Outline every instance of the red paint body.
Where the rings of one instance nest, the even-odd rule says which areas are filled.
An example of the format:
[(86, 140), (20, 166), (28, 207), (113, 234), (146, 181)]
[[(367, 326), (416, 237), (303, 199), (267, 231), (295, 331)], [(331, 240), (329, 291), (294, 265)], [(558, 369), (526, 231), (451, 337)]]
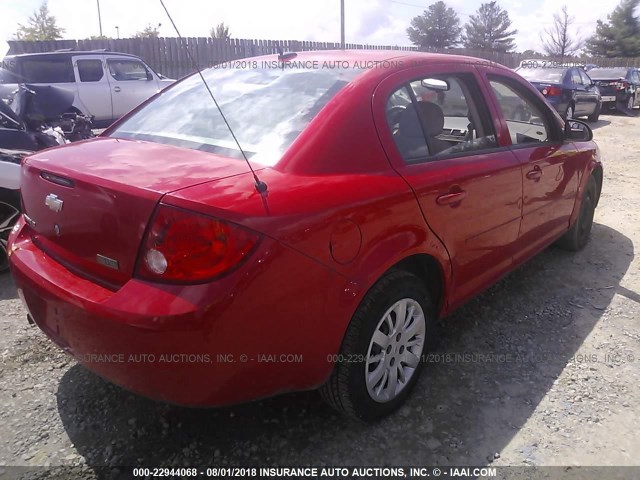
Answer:
[[(601, 162), (595, 143), (550, 142), (525, 148), (512, 148), (509, 132), (485, 76), (494, 73), (514, 80), (543, 100), (538, 90), (504, 67), (467, 57), (404, 53), (387, 67), (368, 70), (336, 95), (311, 122), (273, 168), (254, 165), (261, 180), (269, 186), (267, 196), (258, 194), (245, 162), (187, 149), (139, 141), (105, 138), (46, 151), (28, 158), (23, 166), (22, 188), (25, 211), (35, 226), (22, 219), (11, 238), (11, 269), (34, 320), (46, 334), (95, 372), (128, 389), (169, 402), (192, 405), (220, 405), (246, 401), (283, 392), (316, 388), (325, 382), (332, 369), (331, 355), (338, 352), (348, 323), (366, 292), (384, 273), (399, 262), (416, 255), (429, 256), (438, 264), (443, 287), (438, 310), (442, 317), (560, 237), (575, 220), (586, 179)], [(405, 165), (386, 126), (384, 107), (388, 96), (404, 82), (438, 72), (474, 74), (493, 120), (499, 147), (492, 152), (413, 165)], [(221, 277), (199, 285), (171, 285), (138, 279), (134, 274), (144, 233), (159, 202), (206, 214), (256, 232), (262, 238), (248, 259)], [(357, 52), (303, 53), (297, 59), (365, 61), (391, 60), (390, 52)], [(65, 200), (63, 211), (53, 214), (44, 204), (44, 197), (52, 193)], [(42, 170), (74, 180), (73, 187), (62, 186), (40, 178)], [(439, 205), (435, 198), (464, 190), (467, 196), (461, 202)], [(96, 254), (119, 260), (118, 271), (95, 262)], [(192, 354), (177, 361), (159, 361), (162, 355)], [(529, 179), (526, 174), (538, 165), (543, 172), (539, 178)], [(123, 355), (106, 361), (91, 354)], [(54, 226), (59, 225), (64, 233), (57, 238)], [(554, 112), (559, 131), (563, 123)]]

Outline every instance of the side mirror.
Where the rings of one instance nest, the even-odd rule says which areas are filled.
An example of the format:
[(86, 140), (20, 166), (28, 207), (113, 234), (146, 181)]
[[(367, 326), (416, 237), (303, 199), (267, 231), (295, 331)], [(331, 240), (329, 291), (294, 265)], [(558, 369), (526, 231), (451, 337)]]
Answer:
[(149, 81), (153, 80), (153, 76), (150, 71), (147, 70), (146, 73), (146, 80)]
[(426, 88), (437, 91), (449, 91), (449, 85), (446, 81), (439, 79), (432, 78), (428, 78), (421, 81), (421, 85)]
[(593, 134), (592, 130), (589, 125), (584, 122), (577, 120), (572, 119), (565, 121), (564, 130), (564, 136), (565, 140), (576, 141), (580, 142), (591, 141), (593, 138)]

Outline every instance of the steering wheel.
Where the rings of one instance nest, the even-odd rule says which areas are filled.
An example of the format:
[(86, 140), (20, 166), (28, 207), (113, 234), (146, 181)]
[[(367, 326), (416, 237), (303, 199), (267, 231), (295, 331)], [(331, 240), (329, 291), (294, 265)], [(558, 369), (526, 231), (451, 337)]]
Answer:
[(386, 113), (389, 124), (392, 126), (396, 125), (398, 123), (401, 113), (406, 110), (406, 106), (399, 105), (395, 105), (387, 109)]

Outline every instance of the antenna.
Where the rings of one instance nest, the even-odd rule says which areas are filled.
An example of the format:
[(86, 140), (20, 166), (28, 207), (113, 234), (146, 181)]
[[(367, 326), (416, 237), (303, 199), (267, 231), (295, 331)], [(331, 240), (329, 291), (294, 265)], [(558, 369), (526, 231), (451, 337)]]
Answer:
[(209, 94), (224, 121), (250, 170), (253, 176), (255, 183), (255, 188), (261, 195), (267, 191), (267, 186), (265, 182), (261, 181), (258, 177), (226, 118), (222, 110), (203, 76), (201, 71), (192, 55), (190, 50), (184, 41), (176, 25), (166, 7), (163, 0), (159, 0), (179, 38), (182, 45), (186, 51), (192, 65), (196, 70)]

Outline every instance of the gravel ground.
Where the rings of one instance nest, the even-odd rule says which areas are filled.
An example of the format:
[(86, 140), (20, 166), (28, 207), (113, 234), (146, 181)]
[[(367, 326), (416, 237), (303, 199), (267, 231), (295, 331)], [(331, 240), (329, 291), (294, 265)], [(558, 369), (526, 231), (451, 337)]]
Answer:
[(135, 396), (94, 376), (58, 350), (37, 328), (30, 327), (9, 275), (0, 276), (0, 465), (85, 466), (64, 477), (90, 478), (104, 476), (98, 467), (124, 465), (443, 465), (640, 465), (640, 421), (640, 281), (634, 247), (640, 240), (640, 118), (606, 114), (594, 128), (605, 162), (604, 187), (590, 243), (583, 252), (573, 254), (554, 248), (548, 249), (447, 319), (439, 345), (408, 403), (396, 414), (372, 426), (356, 424), (333, 413), (314, 392), (290, 395), (242, 406), (211, 410), (173, 407)]

